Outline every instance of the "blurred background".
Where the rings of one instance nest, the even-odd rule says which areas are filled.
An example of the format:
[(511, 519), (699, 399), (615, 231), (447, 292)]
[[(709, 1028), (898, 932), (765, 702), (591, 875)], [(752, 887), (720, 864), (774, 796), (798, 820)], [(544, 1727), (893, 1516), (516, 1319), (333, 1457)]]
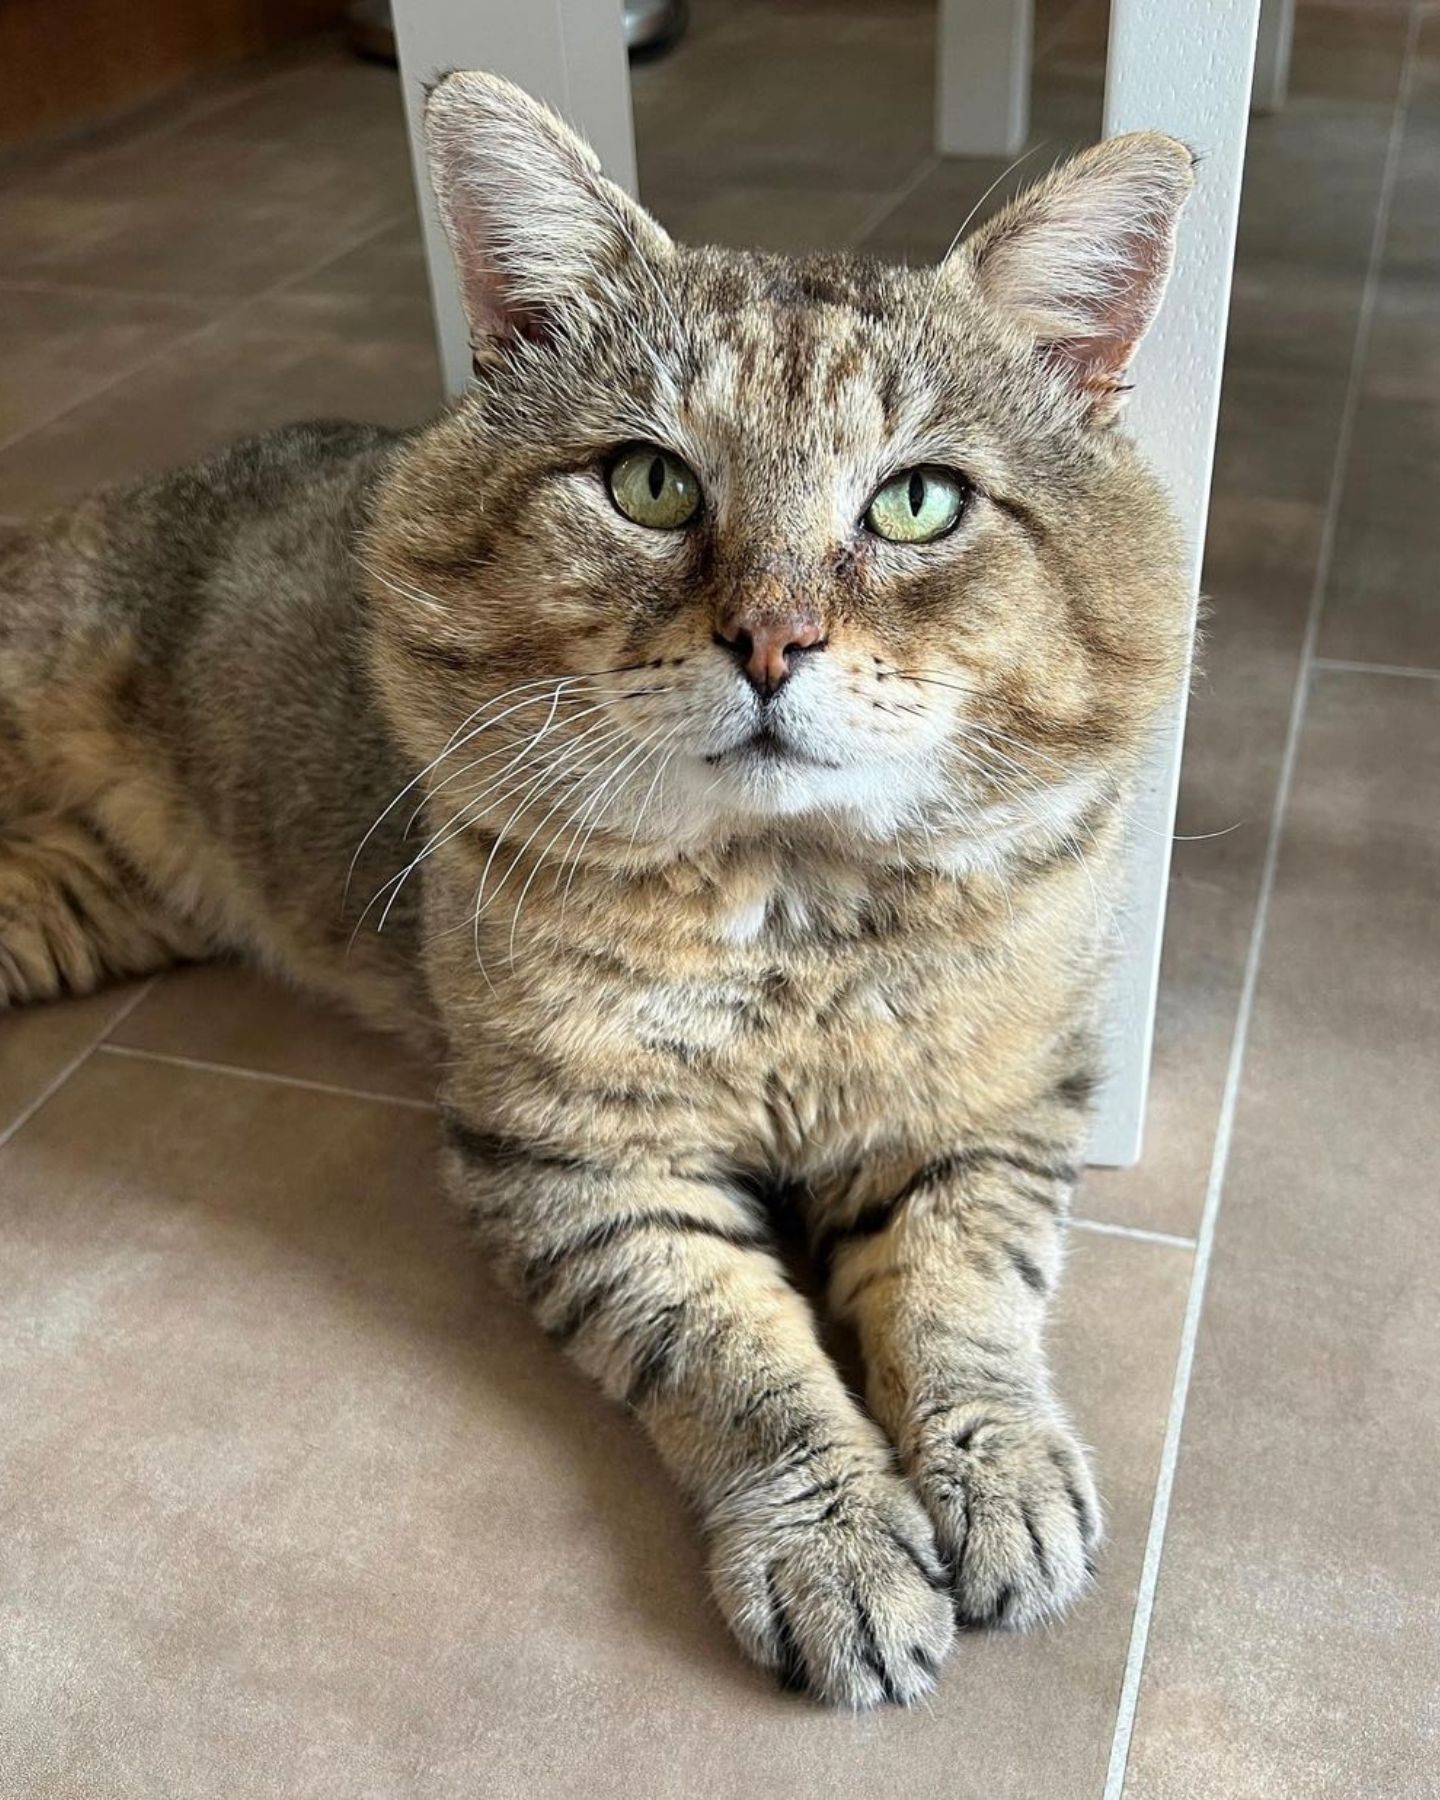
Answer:
[[(1440, 1239), (1434, 1234), (1440, 1027), (1440, 7), (1397, 0), (1300, 3), (1287, 104), (1251, 124), (1204, 585), (1210, 601), (1186, 747), (1147, 1153), (1139, 1169), (1089, 1177), (1057, 1336), (1062, 1385), (1098, 1448), (1113, 1530), (1097, 1599), (1050, 1639), (965, 1645), (931, 1715), (854, 1723), (803, 1717), (749, 1685), (699, 1595), (695, 1552), (654, 1469), (564, 1374), (494, 1342), (445, 1364), (432, 1321), (465, 1340), (477, 1293), (442, 1233), (412, 1235), (413, 1138), (401, 1154), (369, 1112), (332, 1118), (304, 1083), (378, 1104), (424, 1091), (359, 1035), (230, 971), (171, 977), (124, 1022), (0, 1022), (0, 1132), (97, 1033), (112, 1041), (5, 1149), (14, 1195), (75, 1191), (148, 1220), (145, 1171), (174, 1163), (202, 1200), (260, 1136), (269, 1156), (263, 1186), (217, 1203), (346, 1281), (386, 1329), (311, 1341), (328, 1314), (274, 1299), (263, 1345), (227, 1298), (242, 1279), (217, 1237), (194, 1252), (193, 1289), (221, 1322), (158, 1390), (142, 1356), (124, 1367), (149, 1410), (105, 1426), (111, 1370), (45, 1448), (50, 1509), (93, 1505), (95, 1530), (28, 1528), (36, 1587), (26, 1682), (6, 1700), (20, 1793), (387, 1793), (491, 1793), (884, 1793), (897, 1769), (975, 1796), (1100, 1796), (1122, 1718), (1130, 1797), (1416, 1795), (1434, 1791)], [(418, 423), (441, 399), (397, 75), (354, 50), (335, 0), (3, 1), (0, 19), (0, 517), (18, 518), (298, 416)], [(693, 0), (685, 35), (632, 70), (642, 198), (682, 240), (932, 260), (993, 181), (990, 201), (1099, 132), (1107, 30), (1105, 0), (1038, 0), (1031, 159), (939, 161), (931, 149), (935, 8), (924, 0)], [(208, 1438), (197, 1420), (288, 1350), (341, 1366), (353, 1442), (276, 1390), (227, 1405), (231, 1438)], [(102, 1505), (82, 1478), (87, 1441), (124, 1458), (171, 1430), (188, 1475), (136, 1481)], [(119, 1503), (140, 1556), (167, 1570), (175, 1533), (208, 1518), (151, 1610), (101, 1526)], [(1296, 694), (1305, 698), (1273, 886), (1261, 879)], [(478, 1496), (454, 1471), (474, 1435), (514, 1483)], [(1176, 1474), (1163, 1562), (1144, 1562), (1161, 1468)], [(1181, 1433), (1170, 1384), (1189, 1306), (1196, 1357)], [(93, 1643), (59, 1594), (77, 1570), (105, 1618)], [(386, 1454), (406, 1462), (404, 1532), (387, 1532)], [(80, 1345), (115, 1335), (100, 1283)], [(292, 1085), (240, 1098), (225, 1069)], [(62, 1347), (44, 1379), (89, 1393)], [(234, 1469), (264, 1467), (260, 1502), (239, 1497)], [(1155, 1616), (1138, 1662), (1131, 1634), (1140, 1594)], [(264, 1785), (273, 1768), (308, 1769), (314, 1784)], [(421, 1372), (395, 1390), (397, 1341)]]

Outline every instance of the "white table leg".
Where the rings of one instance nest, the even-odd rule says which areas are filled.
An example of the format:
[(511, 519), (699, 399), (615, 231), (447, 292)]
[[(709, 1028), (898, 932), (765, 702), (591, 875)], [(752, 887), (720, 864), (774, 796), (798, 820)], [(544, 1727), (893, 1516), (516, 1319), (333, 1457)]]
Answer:
[(1263, 114), (1275, 113), (1283, 107), (1287, 93), (1293, 31), (1294, 0), (1261, 0), (1252, 99), (1252, 111)]
[(959, 156), (1012, 155), (1022, 148), (1028, 138), (1033, 28), (1033, 0), (939, 0), (935, 145), (939, 154)]
[[(1200, 154), (1196, 189), (1182, 219), (1175, 266), (1165, 304), (1136, 358), (1126, 428), (1170, 491), (1191, 549), (1192, 585), (1197, 593), (1209, 493), (1260, 0), (1113, 0), (1105, 110), (1106, 135), (1153, 127), (1175, 134)], [(1185, 708), (1181, 699), (1164, 726), (1136, 810), (1130, 845), (1131, 875), (1123, 924), (1124, 946), (1110, 1007), (1110, 1074), (1092, 1135), (1091, 1161), (1126, 1166), (1140, 1156)]]
[(472, 368), (468, 336), (449, 250), (434, 207), (420, 128), (425, 89), (441, 75), (457, 69), (479, 69), (506, 76), (550, 104), (596, 147), (608, 176), (633, 193), (635, 186), (635, 161), (628, 65), (619, 0), (424, 0), (394, 0), (394, 22), (446, 393), (454, 395), (463, 389)]

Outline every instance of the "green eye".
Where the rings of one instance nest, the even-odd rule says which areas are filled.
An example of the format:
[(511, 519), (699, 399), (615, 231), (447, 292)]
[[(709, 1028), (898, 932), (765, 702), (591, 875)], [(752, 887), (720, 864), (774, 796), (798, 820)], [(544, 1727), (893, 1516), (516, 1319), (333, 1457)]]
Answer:
[(701, 496), (698, 480), (688, 466), (672, 454), (652, 445), (637, 445), (623, 452), (611, 466), (608, 478), (610, 491), (615, 504), (624, 515), (639, 525), (666, 530), (678, 528), (691, 520), (698, 510)]
[(864, 520), (869, 529), (885, 540), (920, 545), (940, 537), (955, 524), (965, 504), (967, 489), (961, 478), (945, 470), (922, 467), (902, 472), (884, 485), (873, 497)]

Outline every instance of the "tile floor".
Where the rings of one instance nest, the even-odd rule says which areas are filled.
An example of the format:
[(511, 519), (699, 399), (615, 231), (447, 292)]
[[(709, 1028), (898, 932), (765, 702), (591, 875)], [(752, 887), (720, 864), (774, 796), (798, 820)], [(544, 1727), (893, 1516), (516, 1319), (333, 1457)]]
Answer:
[[(1055, 1336), (1061, 1380), (1098, 1455), (1112, 1526), (1097, 1594), (1064, 1626), (1034, 1638), (963, 1643), (933, 1704), (914, 1716), (827, 1717), (774, 1693), (733, 1654), (705, 1599), (696, 1544), (643, 1442), (573, 1378), (486, 1283), (430, 1188), (427, 1077), (385, 1045), (231, 970), (206, 970), (4, 1019), (0, 1041), (0, 1792), (26, 1796), (740, 1796), (876, 1796), (905, 1788), (995, 1800), (1165, 1800), (1434, 1795), (1440, 1658), (1437, 1162), (1440, 1111), (1440, 9), (1362, 0), (1300, 7), (1291, 104), (1253, 126), (1206, 582), (1212, 607), (1183, 780), (1149, 1152), (1139, 1170), (1089, 1178)], [(28, 153), (0, 172), (0, 513), (20, 514), (298, 415), (341, 414), (406, 424), (435, 404), (435, 365), (394, 78), (321, 42), (209, 80), (80, 144)], [(695, 0), (695, 30), (674, 57), (635, 71), (645, 194), (677, 234), (786, 248), (851, 243), (888, 256), (934, 256), (1000, 165), (936, 163), (929, 153), (930, 5), (920, 0)], [(1040, 0), (1035, 130), (1047, 158), (1097, 132), (1105, 18), (1102, 0)]]

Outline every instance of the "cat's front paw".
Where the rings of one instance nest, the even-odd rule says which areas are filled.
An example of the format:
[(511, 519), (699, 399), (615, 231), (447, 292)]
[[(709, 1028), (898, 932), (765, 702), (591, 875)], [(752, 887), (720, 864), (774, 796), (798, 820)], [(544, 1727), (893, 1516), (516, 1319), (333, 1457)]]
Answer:
[(935, 1527), (937, 1546), (950, 1569), (959, 1623), (1023, 1628), (1063, 1611), (1088, 1586), (1101, 1533), (1101, 1512), (1084, 1450), (1052, 1406), (1038, 1398), (1032, 1407), (961, 1404), (928, 1419), (911, 1462), (911, 1476)]
[(711, 1575), (718, 1601), (740, 1643), (753, 1659), (776, 1672), (784, 1684), (834, 1704), (859, 1708), (886, 1702), (910, 1704), (929, 1692), (956, 1634), (948, 1580), (939, 1563), (929, 1522), (906, 1485), (885, 1469), (808, 1458), (737, 1491), (711, 1513)]

